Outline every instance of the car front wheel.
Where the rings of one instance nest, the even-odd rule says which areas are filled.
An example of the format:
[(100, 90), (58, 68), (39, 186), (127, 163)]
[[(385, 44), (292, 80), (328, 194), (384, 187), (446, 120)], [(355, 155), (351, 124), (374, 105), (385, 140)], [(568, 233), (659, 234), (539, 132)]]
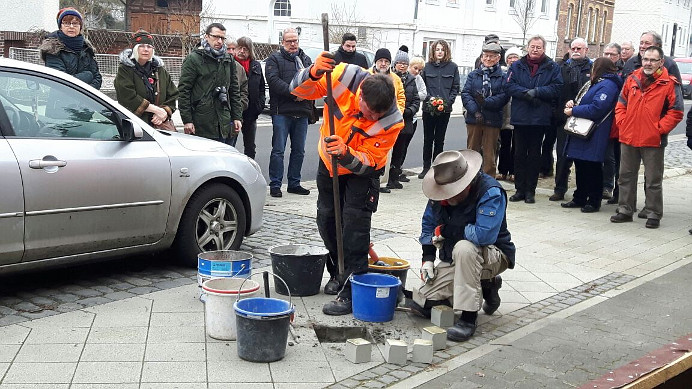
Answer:
[(238, 249), (242, 242), (246, 228), (246, 216), (242, 201), (237, 193), (231, 188), (222, 184), (212, 184), (202, 188), (192, 195), (184, 211), (179, 225), (174, 248), (177, 255), (183, 264), (193, 267), (197, 267), (197, 255), (202, 251), (233, 250)]

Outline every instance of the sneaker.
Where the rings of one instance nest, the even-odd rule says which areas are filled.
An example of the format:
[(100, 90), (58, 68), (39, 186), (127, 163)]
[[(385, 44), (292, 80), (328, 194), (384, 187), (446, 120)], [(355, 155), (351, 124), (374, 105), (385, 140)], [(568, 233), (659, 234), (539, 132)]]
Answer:
[(324, 289), (324, 293), (328, 295), (336, 295), (339, 291), (341, 288), (341, 286), (336, 277), (332, 276), (325, 286)]
[(499, 294), (499, 290), (502, 286), (502, 278), (498, 275), (492, 279), (486, 280), (481, 280), (482, 292), (483, 297), (484, 301), (483, 306), (483, 310), (487, 315), (491, 315), (499, 308), (501, 301)]
[(271, 188), (270, 189), (270, 196), (273, 197), (279, 198), (282, 197), (282, 192), (280, 188), (277, 188), (273, 187)]
[(343, 297), (339, 296), (334, 300), (329, 302), (323, 306), (323, 313), (327, 315), (338, 316), (344, 315), (352, 313), (352, 302), (350, 298)]
[(646, 228), (655, 229), (659, 227), (660, 225), (660, 221), (661, 220), (657, 219), (648, 218), (645, 225)]
[(612, 191), (608, 189), (603, 189), (602, 196), (603, 199), (608, 200), (612, 198)]
[(391, 181), (387, 183), (386, 187), (390, 189), (403, 189), (403, 185), (397, 181)]
[(429, 169), (430, 168), (423, 168), (422, 172), (418, 175), (418, 177), (419, 179), (423, 179), (427, 173)]
[(289, 193), (301, 195), (309, 195), (311, 191), (299, 185), (295, 187), (291, 187), (287, 188), (287, 192)]
[(405, 174), (401, 174), (398, 178), (398, 181), (403, 182), (410, 182), (410, 180)]
[(557, 192), (553, 192), (555, 193), (549, 197), (549, 200), (552, 201), (559, 201), (564, 200), (564, 193)]
[(634, 221), (631, 215), (627, 215), (620, 213), (616, 213), (615, 215), (611, 216), (610, 221), (614, 223), (619, 223), (630, 222)]

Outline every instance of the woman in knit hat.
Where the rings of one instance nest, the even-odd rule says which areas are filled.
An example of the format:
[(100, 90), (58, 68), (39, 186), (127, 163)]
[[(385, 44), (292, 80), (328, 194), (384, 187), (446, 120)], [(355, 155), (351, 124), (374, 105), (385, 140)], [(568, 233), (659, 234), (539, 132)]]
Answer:
[(157, 128), (174, 131), (175, 127), (170, 119), (176, 108), (178, 91), (164, 65), (160, 57), (154, 55), (153, 36), (146, 31), (140, 30), (133, 34), (132, 40), (134, 45), (132, 49), (126, 49), (120, 53), (120, 62), (114, 84), (118, 102), (144, 120)]
[(83, 17), (75, 8), (62, 8), (57, 15), (57, 23), (59, 30), (49, 34), (43, 41), (39, 47), (42, 58), (46, 66), (68, 73), (97, 89), (101, 88), (102, 78), (95, 58), (94, 47), (83, 37)]

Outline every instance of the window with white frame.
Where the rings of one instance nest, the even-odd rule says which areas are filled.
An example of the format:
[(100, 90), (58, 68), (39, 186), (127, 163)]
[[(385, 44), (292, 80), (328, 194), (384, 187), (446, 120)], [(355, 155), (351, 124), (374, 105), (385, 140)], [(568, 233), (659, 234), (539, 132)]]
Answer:
[(574, 8), (574, 4), (570, 4), (568, 5), (567, 14), (566, 24), (565, 35), (565, 39), (569, 39), (570, 37), (572, 22)]
[(593, 24), (591, 41), (595, 43), (598, 39), (598, 31), (599, 33), (598, 24), (599, 22), (600, 10), (596, 9), (595, 11), (595, 15), (593, 19)]
[(600, 41), (601, 43), (605, 43), (605, 26), (607, 22), (607, 10), (604, 10), (603, 13), (601, 25), (600, 37)]
[(509, 3), (510, 8), (513, 9), (514, 9), (516, 5), (516, 1), (514, 0), (510, 0)]
[(291, 7), (290, 0), (276, 0), (274, 4), (274, 16), (286, 16), (290, 17), (291, 15)]
[(547, 14), (548, 10), (548, 0), (541, 0), (541, 13), (543, 14)]
[(575, 30), (575, 36), (579, 36), (581, 34), (582, 28), (583, 7), (583, 0), (579, 0), (577, 10), (577, 22)]
[(587, 17), (585, 25), (585, 31), (583, 35), (584, 39), (588, 40), (589, 39), (591, 26), (593, 9), (589, 8), (588, 10)]

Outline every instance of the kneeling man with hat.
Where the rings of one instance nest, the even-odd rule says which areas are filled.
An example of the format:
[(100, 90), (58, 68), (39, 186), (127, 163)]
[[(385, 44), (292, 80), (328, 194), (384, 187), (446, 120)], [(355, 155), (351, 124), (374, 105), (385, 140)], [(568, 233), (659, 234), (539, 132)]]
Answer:
[[(482, 308), (486, 314), (493, 314), (500, 305), (499, 291), (502, 281), (499, 274), (508, 268), (514, 268), (516, 250), (507, 227), (506, 218), (507, 194), (497, 180), (481, 171), (482, 157), (478, 152), (472, 150), (444, 151), (438, 155), (423, 180), (423, 192), (429, 199), (422, 220), (422, 232), (419, 240), (422, 246), (422, 256), (421, 279), (426, 282), (421, 288), (413, 291), (413, 297), (407, 304), (414, 312), (430, 318), (430, 308), (436, 305), (451, 305), (460, 318), (454, 326), (447, 330), (447, 339), (454, 341), (465, 341), (475, 333), (477, 313)], [(438, 249), (440, 261), (435, 267), (434, 263)]]

